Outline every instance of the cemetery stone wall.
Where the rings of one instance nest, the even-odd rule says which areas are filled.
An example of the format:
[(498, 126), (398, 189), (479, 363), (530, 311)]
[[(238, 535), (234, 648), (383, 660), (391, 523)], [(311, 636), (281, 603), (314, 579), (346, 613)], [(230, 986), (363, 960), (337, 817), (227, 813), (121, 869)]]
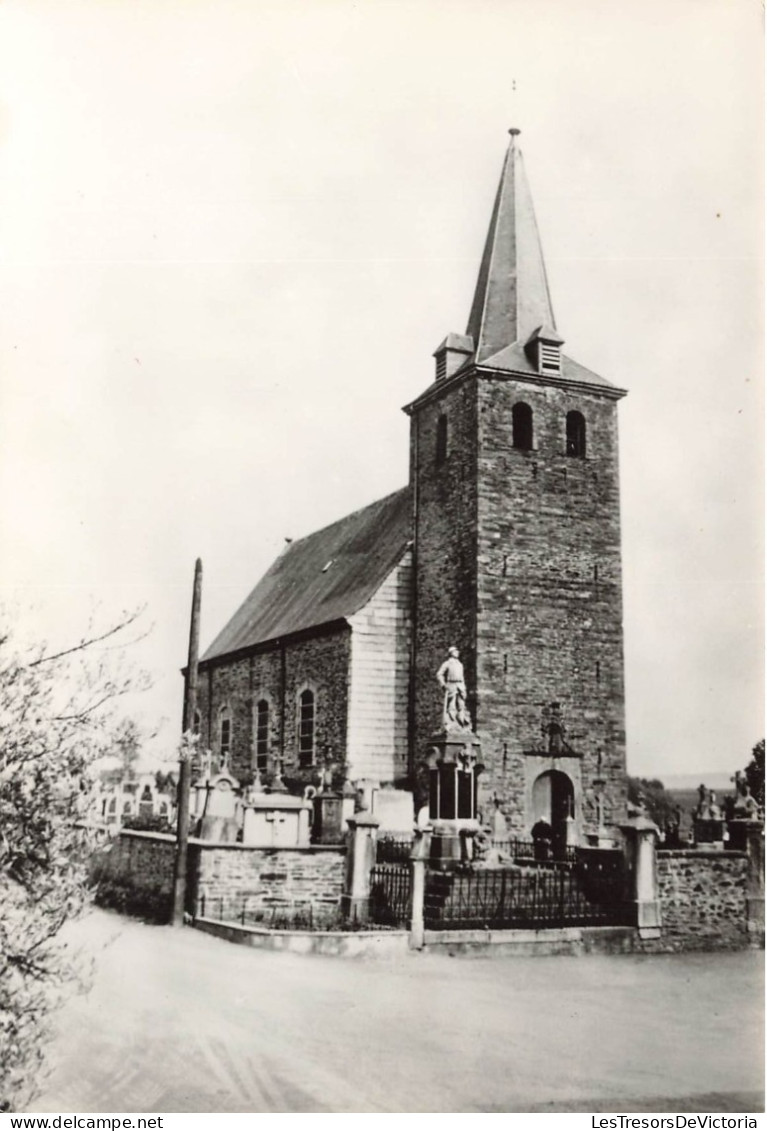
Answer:
[(749, 861), (745, 853), (704, 850), (662, 850), (657, 853), (657, 881), (662, 925), (661, 938), (654, 941), (651, 949), (666, 951), (739, 949), (749, 945), (747, 906), (747, 878)]
[[(207, 842), (190, 838), (188, 852), (187, 911), (210, 917), (240, 917), (244, 908), (250, 921), (262, 917), (267, 924), (271, 915), (300, 912), (319, 925), (336, 917), (343, 889), (346, 851), (344, 846), (274, 849)], [(172, 904), (175, 838), (169, 835), (124, 831), (99, 858), (93, 875), (97, 883), (97, 903), (162, 921), (169, 920)]]
[(194, 893), (197, 916), (209, 918), (239, 919), (243, 913), (249, 922), (261, 920), (268, 926), (272, 916), (289, 917), (297, 914), (319, 925), (335, 918), (339, 910), (344, 881), (346, 849), (340, 846), (315, 846), (286, 849), (257, 848), (239, 845), (197, 845), (191, 850), (196, 858), (195, 868), (196, 886)]
[(170, 920), (172, 908), (174, 868), (176, 843), (173, 835), (123, 830), (105, 850), (99, 852), (94, 862), (93, 877), (96, 883), (96, 903), (163, 922)]

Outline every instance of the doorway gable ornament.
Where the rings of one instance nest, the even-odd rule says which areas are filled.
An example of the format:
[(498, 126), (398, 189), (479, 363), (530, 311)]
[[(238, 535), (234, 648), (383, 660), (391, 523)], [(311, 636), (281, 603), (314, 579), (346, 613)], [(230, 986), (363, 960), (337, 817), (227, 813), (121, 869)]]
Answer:
[(543, 740), (537, 747), (524, 750), (526, 756), (549, 758), (553, 760), (560, 758), (582, 758), (582, 752), (574, 749), (567, 740), (568, 731), (560, 701), (554, 701), (549, 704), (544, 705), (541, 711), (541, 717), (540, 730)]

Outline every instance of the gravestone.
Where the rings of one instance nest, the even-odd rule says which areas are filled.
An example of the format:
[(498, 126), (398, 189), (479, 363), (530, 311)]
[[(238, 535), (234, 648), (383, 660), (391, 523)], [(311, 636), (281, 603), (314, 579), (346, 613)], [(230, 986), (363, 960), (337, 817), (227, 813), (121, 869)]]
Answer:
[(234, 818), (236, 810), (236, 788), (238, 783), (227, 774), (219, 774), (210, 783), (206, 816), (217, 817)]
[(349, 826), (348, 821), (355, 815), (357, 794), (353, 785), (347, 781), (344, 785), (342, 791), (342, 812), (341, 821), (343, 834), (345, 838)]
[(243, 806), (243, 844), (256, 847), (291, 848), (308, 846), (310, 841), (309, 815), (312, 807), (310, 802), (296, 796), (281, 794), (251, 794)]
[(493, 797), (493, 811), (489, 822), (492, 840), (505, 841), (509, 839), (509, 835), (508, 826), (504, 815), (500, 808), (500, 803), (498, 797)]
[(696, 845), (703, 845), (719, 849), (723, 848), (725, 823), (722, 811), (716, 801), (714, 790), (708, 790), (703, 783), (698, 788), (699, 801), (693, 813), (693, 830)]
[(413, 794), (408, 791), (393, 789), (378, 789), (373, 792), (372, 799), (372, 812), (379, 822), (379, 834), (400, 834), (404, 836), (412, 836), (415, 821)]
[[(230, 774), (224, 772), (217, 775), (204, 785), (208, 798), (202, 799), (204, 805), (199, 834), (201, 839), (223, 842), (236, 842), (240, 824), (237, 818), (237, 791), (239, 784)], [(201, 799), (198, 793), (198, 801)]]
[(339, 844), (343, 842), (346, 829), (343, 820), (343, 798), (341, 794), (334, 791), (325, 791), (315, 795), (313, 799), (314, 813), (314, 820), (312, 830), (312, 839), (315, 843), (326, 844)]
[(199, 835), (200, 839), (220, 843), (233, 843), (237, 842), (238, 823), (234, 817), (207, 815), (202, 820)]

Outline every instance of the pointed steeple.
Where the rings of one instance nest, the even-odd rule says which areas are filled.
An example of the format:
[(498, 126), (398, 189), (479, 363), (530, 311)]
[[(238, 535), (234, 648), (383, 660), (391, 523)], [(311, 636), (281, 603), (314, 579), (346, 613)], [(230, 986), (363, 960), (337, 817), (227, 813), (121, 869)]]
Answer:
[(475, 347), (474, 360), (481, 363), (514, 343), (526, 344), (543, 327), (546, 337), (555, 334), (555, 323), (539, 235), (521, 153), (515, 142), (520, 130), (510, 129), (511, 141), (506, 155), (483, 254), (467, 329)]

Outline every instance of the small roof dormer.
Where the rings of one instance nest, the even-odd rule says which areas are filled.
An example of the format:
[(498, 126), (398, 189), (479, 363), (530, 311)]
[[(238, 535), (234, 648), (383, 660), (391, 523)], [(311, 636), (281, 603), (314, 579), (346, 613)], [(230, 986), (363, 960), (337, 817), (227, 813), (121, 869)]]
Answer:
[(474, 352), (474, 344), (472, 336), (450, 333), (444, 340), (433, 354), (436, 361), (436, 368), (435, 379), (438, 381), (449, 377), (465, 364)]
[(542, 325), (532, 332), (525, 345), (525, 352), (537, 372), (542, 375), (557, 375), (561, 373), (561, 349), (564, 339), (550, 325)]

